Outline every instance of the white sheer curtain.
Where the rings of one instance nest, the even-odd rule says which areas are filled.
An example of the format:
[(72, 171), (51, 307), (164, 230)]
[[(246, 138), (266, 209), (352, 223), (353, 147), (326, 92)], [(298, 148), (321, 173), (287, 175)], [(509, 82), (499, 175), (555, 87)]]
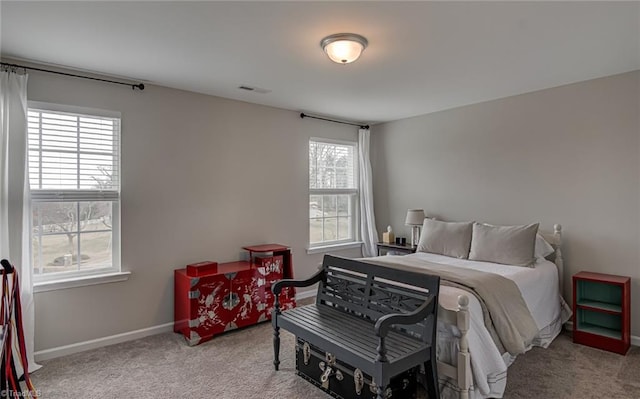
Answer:
[(359, 172), (360, 217), (360, 233), (363, 243), (363, 256), (376, 256), (377, 252), (376, 244), (378, 235), (376, 229), (373, 202), (373, 196), (372, 173), (370, 159), (370, 129), (360, 129), (358, 138)]
[[(27, 176), (27, 74), (22, 75), (10, 70), (1, 70), (0, 75), (0, 120), (2, 127), (0, 139), (0, 257), (8, 259), (17, 269), (20, 281), (23, 327), (30, 372), (40, 367), (34, 362), (34, 308), (31, 265), (30, 258), (30, 207), (29, 184)], [(16, 367), (20, 369), (20, 364), (16, 361)], [(22, 375), (22, 370), (18, 369), (18, 375)]]

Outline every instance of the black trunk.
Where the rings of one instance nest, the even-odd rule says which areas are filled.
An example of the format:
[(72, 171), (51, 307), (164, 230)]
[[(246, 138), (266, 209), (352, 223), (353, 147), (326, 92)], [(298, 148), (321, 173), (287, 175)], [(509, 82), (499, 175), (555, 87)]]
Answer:
[[(338, 359), (328, 361), (326, 353), (313, 345), (308, 345), (308, 350), (305, 350), (305, 342), (298, 338), (296, 345), (296, 368), (297, 374), (326, 392), (336, 399), (377, 399), (377, 393), (376, 386), (372, 384), (372, 377), (362, 372), (362, 386), (358, 394), (354, 374), (359, 374), (354, 368)], [(417, 368), (413, 368), (392, 378), (390, 384), (386, 387), (384, 397), (391, 399), (415, 399), (417, 395)], [(329, 374), (327, 380), (323, 384), (322, 376), (325, 372)], [(309, 353), (305, 363), (305, 352)], [(327, 372), (327, 364), (331, 371)]]

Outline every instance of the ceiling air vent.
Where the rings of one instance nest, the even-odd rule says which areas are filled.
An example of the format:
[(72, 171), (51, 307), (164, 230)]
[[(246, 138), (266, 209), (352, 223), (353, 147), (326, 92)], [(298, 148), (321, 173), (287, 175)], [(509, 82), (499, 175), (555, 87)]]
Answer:
[(254, 92), (262, 94), (265, 94), (271, 92), (271, 90), (263, 89), (264, 88), (253, 87), (245, 85), (240, 85), (238, 88), (238, 89), (246, 91)]

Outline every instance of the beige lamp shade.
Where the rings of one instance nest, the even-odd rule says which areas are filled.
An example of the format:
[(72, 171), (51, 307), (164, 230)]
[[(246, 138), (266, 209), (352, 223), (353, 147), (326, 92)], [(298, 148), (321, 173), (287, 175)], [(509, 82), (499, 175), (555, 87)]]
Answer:
[(407, 213), (406, 219), (405, 222), (406, 225), (420, 226), (422, 225), (425, 218), (425, 214), (423, 209), (409, 209)]

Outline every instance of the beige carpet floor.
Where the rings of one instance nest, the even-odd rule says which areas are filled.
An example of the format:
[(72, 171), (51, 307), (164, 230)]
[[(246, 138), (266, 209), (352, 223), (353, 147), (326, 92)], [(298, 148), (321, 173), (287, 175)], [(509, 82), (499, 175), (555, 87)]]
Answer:
[[(272, 364), (272, 330), (269, 323), (262, 324), (225, 334), (199, 346), (189, 347), (181, 336), (171, 332), (42, 362), (44, 368), (33, 374), (33, 380), (43, 399), (72, 398), (136, 398), (243, 399), (256, 398), (267, 399), (284, 398), (325, 399), (330, 397), (295, 375), (294, 348), (293, 335), (282, 332), (281, 369), (275, 373)], [(560, 335), (548, 349), (535, 348), (517, 360), (510, 368), (505, 398), (619, 398), (640, 399), (640, 348), (634, 346), (626, 357), (574, 344), (568, 335)], [(421, 390), (419, 398), (427, 397)]]

